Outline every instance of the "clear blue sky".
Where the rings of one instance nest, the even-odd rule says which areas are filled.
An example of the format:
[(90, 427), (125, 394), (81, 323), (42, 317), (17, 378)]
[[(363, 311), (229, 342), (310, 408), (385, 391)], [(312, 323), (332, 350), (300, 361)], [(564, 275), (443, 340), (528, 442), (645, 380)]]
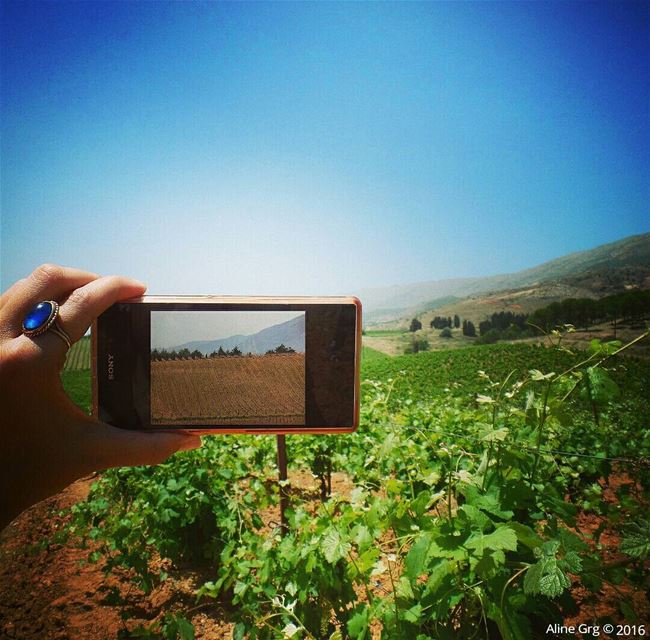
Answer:
[(1, 274), (3, 288), (46, 260), (106, 273), (124, 273), (148, 282), (151, 293), (327, 294), (356, 292), (359, 288), (451, 277), (512, 272), (570, 252), (650, 230), (650, 3), (541, 2), (297, 4), (286, 3), (4, 2), (2, 10)]

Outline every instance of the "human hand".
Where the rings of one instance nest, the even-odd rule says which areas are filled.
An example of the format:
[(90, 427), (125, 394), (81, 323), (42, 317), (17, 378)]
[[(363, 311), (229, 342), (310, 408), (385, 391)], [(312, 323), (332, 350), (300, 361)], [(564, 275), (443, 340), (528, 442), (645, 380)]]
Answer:
[(60, 306), (57, 322), (74, 343), (83, 336), (94, 319), (115, 302), (144, 294), (146, 287), (139, 282), (118, 276), (103, 277), (79, 270), (44, 264), (26, 278), (17, 282), (0, 296), (0, 530), (27, 507), (60, 491), (73, 481), (94, 471), (111, 467), (160, 463), (177, 451), (197, 448), (202, 444), (199, 436), (174, 433), (152, 433), (124, 430), (97, 421), (78, 409), (64, 392), (60, 377), (67, 350), (64, 340), (50, 330), (30, 338), (22, 334), (22, 319), (36, 303), (45, 300), (58, 301)]

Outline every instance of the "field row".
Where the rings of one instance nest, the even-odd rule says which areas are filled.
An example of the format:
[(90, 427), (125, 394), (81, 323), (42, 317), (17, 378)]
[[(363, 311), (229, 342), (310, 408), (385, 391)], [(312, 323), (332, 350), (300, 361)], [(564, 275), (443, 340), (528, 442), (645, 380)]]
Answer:
[(73, 344), (68, 352), (64, 367), (64, 371), (90, 370), (91, 364), (91, 349), (90, 336), (83, 336), (80, 340)]
[(152, 424), (205, 424), (216, 420), (226, 424), (304, 424), (305, 404), (305, 354), (252, 356), (178, 361), (156, 361), (151, 363), (151, 406)]

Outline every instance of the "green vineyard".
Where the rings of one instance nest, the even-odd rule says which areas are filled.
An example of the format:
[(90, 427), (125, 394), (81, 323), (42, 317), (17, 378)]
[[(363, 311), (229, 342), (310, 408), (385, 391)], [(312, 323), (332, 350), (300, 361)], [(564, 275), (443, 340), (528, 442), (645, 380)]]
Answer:
[[(225, 625), (233, 638), (356, 640), (384, 639), (495, 638), (524, 640), (546, 637), (548, 625), (574, 622), (635, 624), (638, 634), (648, 610), (650, 526), (647, 515), (650, 498), (650, 364), (616, 354), (621, 345), (593, 343), (590, 352), (516, 344), (504, 344), (394, 357), (363, 349), (361, 425), (356, 433), (342, 436), (287, 436), (289, 467), (287, 531), (280, 526), (275, 440), (272, 436), (207, 437), (198, 451), (175, 454), (167, 463), (153, 467), (115, 469), (101, 474), (86, 500), (74, 506), (66, 535), (89, 548), (89, 558), (110, 575), (126, 571), (143, 599), (164, 585), (172, 592), (181, 567), (192, 567), (198, 576), (192, 603), (177, 599), (152, 619), (137, 617), (132, 598), (116, 592), (112, 601), (126, 621), (122, 637), (190, 639), (209, 617)], [(62, 380), (81, 406), (88, 407), (88, 376), (84, 398), (77, 371), (66, 371)], [(305, 474), (321, 483), (316, 495), (299, 484)], [(607, 590), (616, 595), (605, 607)]]

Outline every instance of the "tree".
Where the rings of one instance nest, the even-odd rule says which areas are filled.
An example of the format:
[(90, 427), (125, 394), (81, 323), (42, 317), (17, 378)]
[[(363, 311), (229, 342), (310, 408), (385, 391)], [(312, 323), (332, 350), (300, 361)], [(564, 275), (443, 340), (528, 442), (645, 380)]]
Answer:
[(474, 324), (468, 320), (463, 320), (462, 327), (462, 331), (463, 335), (471, 337), (476, 337), (476, 332)]
[(479, 323), (479, 333), (481, 336), (485, 334), (489, 331), (493, 329), (492, 321), (488, 320), (484, 320)]
[(222, 346), (220, 344), (217, 354), (219, 356), (226, 356), (227, 354), (226, 350), (225, 352)]
[(203, 357), (203, 353), (200, 351), (196, 349), (195, 350), (191, 352), (190, 357), (193, 359), (202, 359)]
[(460, 322), (460, 317), (456, 314), (455, 313), (453, 320), (454, 329), (455, 328), (459, 328), (461, 323)]
[(241, 350), (237, 347), (239, 346), (235, 346), (229, 353), (229, 355), (234, 356), (241, 356), (242, 354)]
[(295, 349), (285, 346), (282, 342), (275, 350), (276, 353), (295, 353)]
[(452, 338), (452, 332), (450, 328), (449, 327), (445, 327), (440, 333), (440, 337), (445, 338)]
[(275, 354), (282, 354), (293, 353), (297, 352), (291, 347), (286, 347), (283, 343), (274, 349), (266, 351), (266, 355)]
[(446, 327), (452, 328), (452, 321), (451, 317), (447, 317), (435, 316), (430, 324), (431, 328), (442, 329)]
[(422, 329), (422, 324), (417, 318), (413, 318), (411, 321), (409, 330), (410, 332), (414, 332), (419, 330)]

